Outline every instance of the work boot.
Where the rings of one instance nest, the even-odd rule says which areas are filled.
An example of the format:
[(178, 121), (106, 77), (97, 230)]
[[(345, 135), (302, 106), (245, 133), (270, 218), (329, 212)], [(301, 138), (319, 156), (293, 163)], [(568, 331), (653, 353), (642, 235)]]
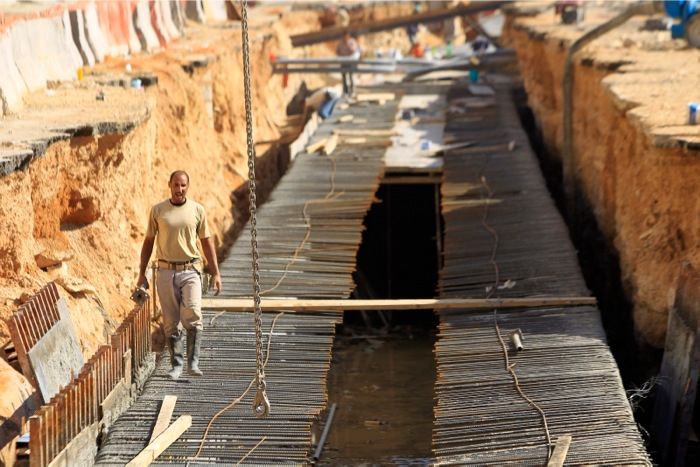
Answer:
[(172, 369), (167, 374), (170, 378), (174, 380), (178, 379), (182, 372), (184, 367), (183, 348), (182, 332), (178, 330), (177, 333), (169, 337), (167, 341), (167, 345), (170, 355)]
[(187, 350), (188, 372), (191, 376), (203, 376), (202, 371), (198, 368), (202, 336), (202, 330), (194, 328), (187, 331)]

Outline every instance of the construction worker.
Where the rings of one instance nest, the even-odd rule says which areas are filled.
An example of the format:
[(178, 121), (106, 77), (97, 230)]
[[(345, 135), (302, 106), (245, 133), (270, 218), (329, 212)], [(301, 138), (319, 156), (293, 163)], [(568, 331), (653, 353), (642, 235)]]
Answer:
[[(355, 39), (351, 37), (350, 32), (345, 31), (337, 45), (336, 50), (336, 55), (340, 57), (350, 57), (359, 58), (359, 47)], [(341, 65), (341, 69), (349, 71), (342, 71), (343, 89), (344, 94), (352, 95), (354, 92), (354, 80), (351, 70), (354, 65)]]
[(216, 296), (221, 292), (222, 284), (213, 242), (210, 237), (205, 210), (202, 205), (186, 197), (189, 186), (189, 175), (180, 169), (171, 174), (169, 182), (170, 198), (152, 206), (149, 217), (147, 230), (141, 253), (137, 288), (147, 284), (145, 273), (155, 243), (158, 270), (157, 287), (162, 310), (166, 342), (170, 354), (172, 368), (168, 375), (171, 379), (178, 379), (184, 368), (182, 326), (187, 330), (187, 353), (188, 373), (193, 376), (203, 376), (199, 364), (203, 324), (201, 309), (202, 285), (202, 258), (197, 246), (197, 238), (199, 238), (212, 276), (211, 284), (216, 290)]
[(323, 119), (328, 118), (332, 113), (339, 96), (337, 91), (331, 87), (322, 87), (309, 95), (303, 102), (304, 114), (302, 120), (305, 124), (309, 114), (314, 111), (317, 111), (319, 116)]

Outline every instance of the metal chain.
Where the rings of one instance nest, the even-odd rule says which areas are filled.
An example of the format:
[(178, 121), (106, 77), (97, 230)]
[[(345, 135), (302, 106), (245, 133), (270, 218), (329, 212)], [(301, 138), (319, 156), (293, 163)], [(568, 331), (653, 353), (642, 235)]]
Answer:
[(257, 209), (256, 205), (255, 154), (253, 135), (252, 110), (250, 84), (249, 46), (248, 35), (247, 0), (241, 0), (242, 34), (242, 46), (244, 66), (245, 108), (249, 181), (250, 226), (252, 257), (253, 288), (256, 358), (256, 377), (255, 382), (257, 390), (253, 405), (253, 411), (256, 417), (261, 418), (268, 416), (270, 405), (266, 393), (266, 387), (264, 371), (262, 335), (262, 317), (260, 291), (256, 219)]

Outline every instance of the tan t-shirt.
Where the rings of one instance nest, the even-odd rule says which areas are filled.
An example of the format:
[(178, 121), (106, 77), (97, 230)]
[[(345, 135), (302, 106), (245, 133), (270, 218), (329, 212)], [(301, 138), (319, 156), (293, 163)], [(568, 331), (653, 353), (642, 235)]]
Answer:
[(156, 237), (156, 255), (157, 259), (175, 262), (182, 262), (202, 257), (197, 247), (197, 236), (201, 239), (210, 237), (204, 206), (188, 198), (183, 205), (175, 206), (168, 199), (153, 206), (150, 213), (146, 237)]

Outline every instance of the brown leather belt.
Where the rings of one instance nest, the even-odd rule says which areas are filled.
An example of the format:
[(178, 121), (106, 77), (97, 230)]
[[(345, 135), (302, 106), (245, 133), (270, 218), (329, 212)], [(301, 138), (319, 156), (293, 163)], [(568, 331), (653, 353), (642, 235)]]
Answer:
[(194, 269), (194, 265), (200, 262), (200, 258), (196, 258), (190, 261), (182, 262), (171, 262), (164, 260), (157, 260), (159, 268), (166, 269), (181, 271), (190, 269)]

